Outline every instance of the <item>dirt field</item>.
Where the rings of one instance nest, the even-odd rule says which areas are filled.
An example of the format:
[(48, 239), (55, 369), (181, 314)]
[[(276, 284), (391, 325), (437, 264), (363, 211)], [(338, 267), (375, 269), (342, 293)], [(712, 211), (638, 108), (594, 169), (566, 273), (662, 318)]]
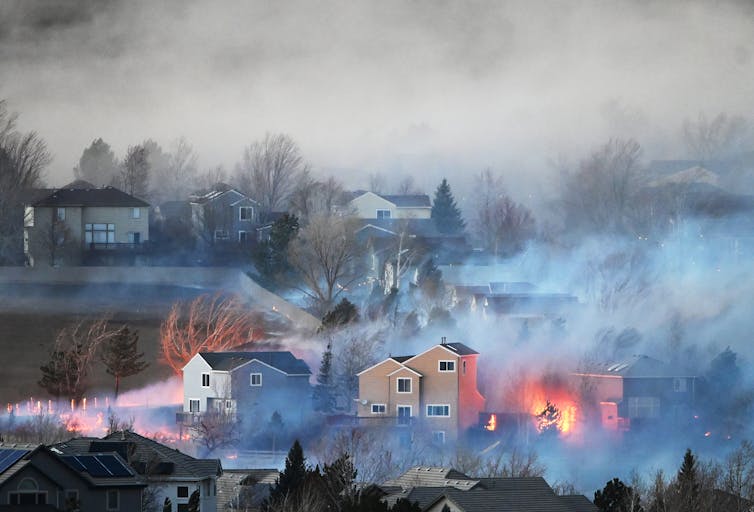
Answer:
[[(36, 384), (41, 375), (39, 368), (47, 359), (58, 330), (86, 315), (112, 314), (112, 325), (127, 324), (139, 332), (140, 349), (151, 365), (141, 374), (123, 380), (121, 390), (126, 391), (169, 377), (171, 373), (167, 367), (159, 362), (158, 340), (160, 323), (174, 301), (193, 297), (205, 291), (174, 287), (131, 286), (114, 288), (110, 285), (87, 286), (13, 285), (0, 289), (0, 363), (4, 377), (0, 382), (0, 404), (22, 401), (31, 397), (45, 398), (44, 391)], [(93, 395), (112, 392), (112, 377), (106, 374), (103, 368), (97, 366), (91, 374)]]

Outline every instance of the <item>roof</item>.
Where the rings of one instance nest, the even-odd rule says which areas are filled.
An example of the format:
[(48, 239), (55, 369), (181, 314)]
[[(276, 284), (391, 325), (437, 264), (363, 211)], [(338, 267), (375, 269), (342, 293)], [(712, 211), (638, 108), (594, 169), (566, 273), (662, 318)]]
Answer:
[(43, 198), (36, 201), (32, 206), (39, 207), (57, 207), (72, 206), (95, 207), (149, 207), (148, 203), (116, 188), (112, 187), (106, 187), (102, 188), (89, 188), (85, 189), (73, 188), (64, 188), (55, 190), (50, 194)]
[(599, 512), (599, 508), (595, 505), (584, 495), (561, 495), (560, 500), (567, 504), (571, 508), (572, 512)]
[(441, 346), (451, 350), (461, 356), (478, 354), (480, 353), (474, 350), (462, 343), (458, 342), (454, 342), (452, 343), (444, 343), (439, 346)]
[(389, 219), (361, 219), (356, 233), (367, 233), (371, 236), (385, 238), (398, 236), (399, 233), (404, 232), (408, 234), (423, 238), (442, 238), (455, 237), (458, 235), (450, 235), (442, 233), (438, 230), (434, 219), (419, 219), (413, 218), (405, 219), (391, 218)]
[(415, 356), (413, 355), (408, 355), (406, 356), (391, 356), (391, 360), (392, 359), (399, 363), (402, 363), (411, 358)]
[(217, 510), (226, 510), (239, 493), (242, 488), (246, 487), (251, 489), (252, 502), (257, 505), (268, 496), (270, 487), (276, 483), (280, 476), (280, 472), (276, 469), (235, 469), (231, 470), (224, 470), (222, 476), (217, 479)]
[(473, 479), (462, 473), (450, 467), (431, 467), (419, 466), (411, 468), (398, 477), (387, 481), (380, 487), (399, 487), (404, 490), (416, 487), (452, 487), (462, 489), (468, 489), (472, 488), (479, 483), (479, 480)]
[(244, 199), (257, 204), (257, 202), (245, 194), (224, 183), (220, 183), (215, 185), (213, 189), (205, 193), (196, 194), (192, 194), (190, 198), (190, 203), (201, 204), (211, 202), (229, 193), (232, 193), (242, 197)]
[(596, 365), (588, 370), (588, 373), (609, 376), (617, 376), (627, 378), (661, 378), (684, 377), (694, 377), (696, 375), (688, 370), (670, 365), (661, 361), (645, 355), (634, 355), (629, 358), (618, 362), (602, 363)]
[(302, 360), (296, 358), (290, 351), (276, 351), (272, 352), (204, 352), (200, 353), (201, 357), (208, 363), (213, 370), (226, 371), (231, 371), (251, 361), (256, 360), (274, 368), (289, 375), (310, 375), (311, 371), (307, 364)]
[(222, 468), (219, 459), (197, 459), (174, 449), (130, 431), (117, 431), (101, 439), (93, 438), (75, 438), (65, 442), (53, 445), (52, 448), (64, 454), (82, 454), (91, 453), (92, 447), (99, 448), (105, 447), (103, 442), (111, 442), (115, 453), (125, 442), (128, 448), (130, 466), (140, 473), (145, 473), (145, 467), (156, 468), (156, 473), (171, 478), (190, 480), (199, 480), (222, 475)]
[(429, 196), (425, 194), (399, 195), (390, 195), (376, 194), (384, 199), (394, 204), (399, 208), (406, 207), (414, 207), (431, 208), (431, 202)]

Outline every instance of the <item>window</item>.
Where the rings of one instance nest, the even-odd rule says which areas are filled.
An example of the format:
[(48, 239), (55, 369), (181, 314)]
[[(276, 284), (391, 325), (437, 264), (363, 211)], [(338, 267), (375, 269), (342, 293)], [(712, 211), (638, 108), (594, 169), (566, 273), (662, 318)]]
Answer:
[(56, 214), (58, 222), (59, 221), (64, 221), (66, 217), (66, 210), (64, 207), (60, 207), (56, 209)]
[(25, 209), (24, 222), (24, 226), (27, 227), (34, 227), (34, 220), (35, 210), (34, 208), (30, 206), (26, 206)]
[(135, 207), (131, 209), (131, 212), (130, 217), (133, 219), (140, 219), (141, 217), (141, 213), (140, 208), (136, 207)]
[(687, 379), (683, 378), (674, 378), (673, 381), (673, 388), (675, 392), (686, 392), (687, 390)]
[(442, 372), (455, 372), (455, 361), (449, 360), (447, 361), (439, 361), (439, 371)]
[(200, 400), (196, 399), (190, 399), (189, 402), (189, 412), (196, 413), (200, 412)]
[(128, 235), (128, 242), (131, 244), (139, 244), (140, 242), (140, 232), (129, 232)]
[(253, 207), (239, 207), (239, 220), (242, 221), (249, 221), (253, 220)]
[(411, 423), (412, 408), (411, 406), (403, 405), (397, 405), (397, 417), (398, 415), (397, 421), (398, 425), (407, 425)]
[(462, 372), (464, 376), (466, 373), (467, 366), (467, 362), (465, 361), (466, 360), (462, 361)]
[(187, 486), (178, 486), (177, 489), (177, 497), (180, 498), (188, 498), (189, 496), (189, 487)]
[(377, 209), (376, 212), (377, 219), (390, 219), (391, 217), (391, 211), (389, 210), (381, 209)]
[(65, 510), (80, 510), (79, 495), (78, 490), (74, 489), (66, 489), (64, 495), (65, 500), (64, 504)]
[(115, 243), (115, 224), (94, 223), (96, 224), (85, 224), (85, 242), (88, 244), (94, 243), (99, 244)]
[(214, 235), (215, 240), (226, 240), (230, 237), (229, 236), (227, 231), (222, 229), (216, 229)]
[(262, 386), (262, 374), (260, 373), (251, 373), (250, 376), (250, 385), (255, 387)]
[(107, 510), (111, 511), (119, 509), (119, 492), (116, 490), (107, 490)]
[(238, 231), (238, 241), (242, 243), (247, 243), (250, 239), (249, 232), (245, 231)]
[(450, 417), (450, 405), (440, 405), (428, 404), (426, 413), (428, 417)]
[(230, 400), (226, 400), (225, 403), (226, 410), (228, 410), (232, 409), (232, 401)]
[(433, 442), (436, 444), (445, 444), (446, 437), (445, 432), (446, 431), (433, 431), (432, 434)]
[(412, 378), (397, 378), (397, 393), (411, 393), (411, 384)]
[(177, 512), (189, 512), (188, 504), (184, 503), (185, 504), (178, 504), (177, 507)]
[(371, 409), (371, 413), (374, 414), (385, 414), (386, 410), (386, 405), (384, 404), (372, 404)]
[(210, 385), (210, 374), (208, 373), (203, 373), (201, 374), (202, 380), (202, 387), (209, 387)]
[(660, 399), (656, 397), (629, 397), (628, 404), (629, 418), (657, 418), (660, 414)]

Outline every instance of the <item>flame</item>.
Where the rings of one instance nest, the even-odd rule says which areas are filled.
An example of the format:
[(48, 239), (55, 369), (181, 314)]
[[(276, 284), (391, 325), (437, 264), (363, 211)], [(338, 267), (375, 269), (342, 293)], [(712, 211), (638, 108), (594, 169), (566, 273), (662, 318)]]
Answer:
[(484, 427), (486, 430), (491, 431), (495, 431), (497, 426), (497, 415), (495, 414), (491, 414), (488, 422)]

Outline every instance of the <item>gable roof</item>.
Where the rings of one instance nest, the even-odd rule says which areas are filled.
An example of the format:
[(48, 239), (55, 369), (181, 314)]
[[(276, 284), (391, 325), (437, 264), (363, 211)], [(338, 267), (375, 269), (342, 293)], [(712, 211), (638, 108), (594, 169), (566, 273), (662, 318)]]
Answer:
[(424, 208), (431, 208), (431, 202), (429, 196), (425, 194), (399, 195), (392, 195), (376, 194), (384, 199), (394, 204), (399, 208), (407, 207), (410, 208), (415, 208), (419, 207)]
[(408, 489), (416, 487), (453, 487), (461, 489), (471, 489), (479, 483), (479, 479), (474, 479), (450, 467), (436, 467), (418, 466), (409, 469), (401, 475), (384, 483), (382, 487), (399, 487), (403, 489)]
[(197, 194), (193, 194), (190, 198), (190, 202), (196, 204), (203, 204), (211, 202), (227, 194), (236, 194), (240, 199), (247, 200), (255, 204), (259, 203), (247, 195), (223, 183), (220, 183), (215, 185), (213, 189), (205, 193)]
[(359, 222), (360, 226), (355, 233), (367, 234), (373, 237), (381, 237), (386, 238), (398, 236), (402, 231), (410, 236), (414, 236), (424, 238), (446, 238), (450, 236), (439, 231), (434, 219), (408, 218), (409, 219), (392, 218), (387, 219), (361, 219)]
[(239, 367), (255, 360), (272, 367), (288, 375), (310, 375), (311, 371), (307, 364), (302, 360), (296, 358), (290, 351), (271, 351), (269, 352), (201, 352), (200, 355), (210, 366), (213, 370), (224, 371), (232, 371)]
[(570, 507), (573, 512), (599, 512), (598, 507), (591, 502), (585, 495), (561, 495), (560, 499)]
[(55, 190), (50, 194), (43, 198), (36, 201), (32, 206), (39, 207), (61, 207), (70, 206), (93, 207), (150, 207), (148, 203), (116, 188), (112, 187), (104, 187), (102, 188), (64, 188)]
[(589, 373), (608, 376), (636, 378), (660, 378), (683, 377), (693, 377), (697, 375), (684, 368), (678, 368), (646, 355), (634, 355), (620, 362), (604, 363), (598, 364), (589, 370)]

